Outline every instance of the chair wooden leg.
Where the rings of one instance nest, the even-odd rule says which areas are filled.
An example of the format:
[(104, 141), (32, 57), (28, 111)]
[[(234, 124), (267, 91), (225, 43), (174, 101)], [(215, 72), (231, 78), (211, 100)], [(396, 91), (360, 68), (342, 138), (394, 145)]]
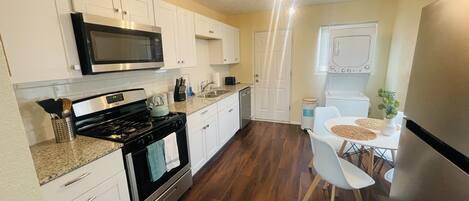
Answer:
[(370, 148), (369, 155), (370, 155), (368, 167), (368, 173), (371, 177), (373, 176), (374, 162), (374, 152), (375, 152), (374, 148)]
[(336, 188), (335, 185), (332, 185), (331, 196), (330, 200), (333, 201), (335, 201), (335, 192)]
[(354, 196), (356, 201), (362, 201), (362, 197), (359, 189), (355, 189), (357, 190), (353, 190)]
[(320, 181), (321, 181), (321, 177), (318, 175), (316, 175), (312, 182), (312, 183), (309, 188), (303, 199), (303, 201), (308, 201), (316, 188)]
[(347, 141), (344, 140), (338, 152), (338, 156), (341, 157), (343, 156), (345, 148), (347, 144)]

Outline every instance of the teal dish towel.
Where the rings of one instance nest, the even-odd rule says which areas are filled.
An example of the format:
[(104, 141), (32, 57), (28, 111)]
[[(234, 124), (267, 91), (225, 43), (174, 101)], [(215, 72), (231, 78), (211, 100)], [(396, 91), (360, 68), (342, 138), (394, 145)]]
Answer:
[(147, 159), (149, 168), (150, 178), (152, 182), (153, 182), (161, 178), (166, 171), (166, 163), (164, 151), (165, 150), (164, 141), (165, 140), (160, 140), (147, 146)]

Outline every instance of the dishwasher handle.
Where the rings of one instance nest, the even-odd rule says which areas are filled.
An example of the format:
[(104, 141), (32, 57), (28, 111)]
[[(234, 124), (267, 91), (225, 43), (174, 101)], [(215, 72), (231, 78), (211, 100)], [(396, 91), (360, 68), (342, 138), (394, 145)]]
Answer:
[(247, 89), (243, 89), (241, 92), (241, 96), (245, 96), (250, 94), (251, 92), (250, 88), (245, 88)]

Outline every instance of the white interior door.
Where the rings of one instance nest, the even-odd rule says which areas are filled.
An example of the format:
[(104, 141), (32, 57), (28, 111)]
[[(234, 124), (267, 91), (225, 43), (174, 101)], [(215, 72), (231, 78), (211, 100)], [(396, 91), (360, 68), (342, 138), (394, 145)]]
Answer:
[(272, 32), (259, 32), (255, 34), (255, 119), (265, 120), (287, 122), (290, 120), (290, 105), (291, 65), (291, 45), (292, 41), (291, 36), (291, 32), (287, 31), (277, 31), (276, 33)]

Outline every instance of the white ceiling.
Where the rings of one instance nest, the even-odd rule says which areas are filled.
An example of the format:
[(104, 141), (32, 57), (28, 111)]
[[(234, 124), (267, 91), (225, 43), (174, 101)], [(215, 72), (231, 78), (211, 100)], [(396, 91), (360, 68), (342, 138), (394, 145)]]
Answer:
[[(208, 7), (227, 14), (236, 14), (247, 13), (257, 11), (268, 10), (272, 10), (275, 0), (195, 0)], [(351, 0), (283, 0), (283, 3), (289, 4), (289, 2), (295, 1), (298, 6), (305, 5), (332, 3), (348, 1), (353, 1)], [(276, 0), (279, 2), (282, 0)]]

